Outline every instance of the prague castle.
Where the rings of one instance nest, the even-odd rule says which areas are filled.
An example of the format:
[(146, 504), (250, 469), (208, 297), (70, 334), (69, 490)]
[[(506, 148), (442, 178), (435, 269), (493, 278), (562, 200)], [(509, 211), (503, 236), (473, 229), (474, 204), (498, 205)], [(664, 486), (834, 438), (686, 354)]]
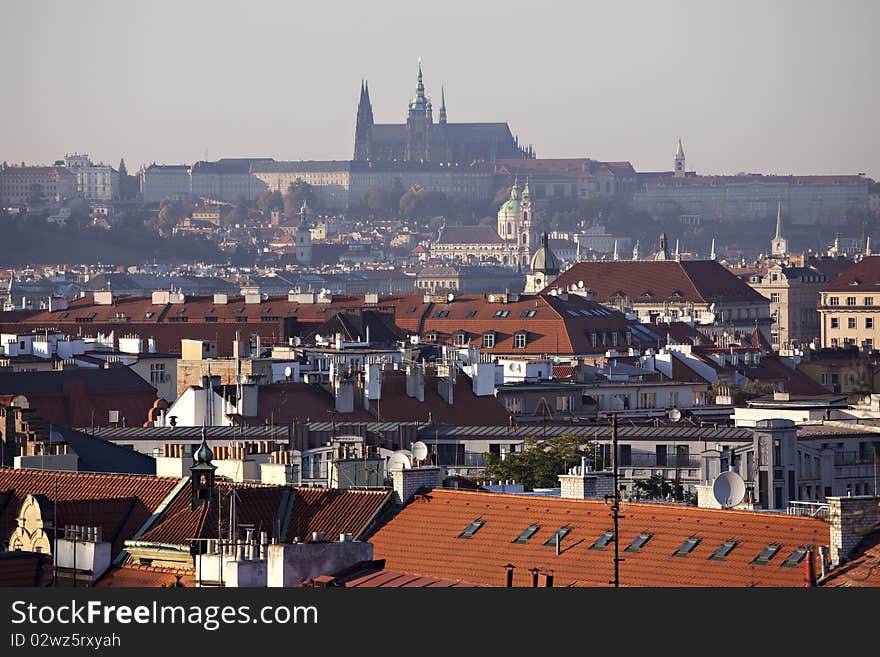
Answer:
[(375, 124), (367, 81), (362, 82), (356, 120), (354, 160), (380, 162), (429, 162), (467, 165), (479, 162), (491, 162), (505, 158), (534, 158), (532, 147), (521, 147), (506, 122), (486, 123), (452, 123), (447, 121), (445, 90), (441, 89), (441, 103), (436, 124), (433, 119), (432, 102), (426, 94), (420, 62), (415, 93), (409, 102), (406, 122), (401, 124)]

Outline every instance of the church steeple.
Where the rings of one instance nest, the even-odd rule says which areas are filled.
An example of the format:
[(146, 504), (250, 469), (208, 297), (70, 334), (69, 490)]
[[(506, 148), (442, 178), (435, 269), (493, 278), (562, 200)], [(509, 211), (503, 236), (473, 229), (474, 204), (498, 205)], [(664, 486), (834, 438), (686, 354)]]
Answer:
[(685, 177), (686, 161), (681, 139), (679, 138), (676, 150), (674, 156), (674, 171), (673, 173), (674, 177)]
[(443, 86), (441, 86), (441, 104), (439, 114), (439, 123), (443, 125), (447, 124), (447, 112), (445, 102), (445, 90)]
[(775, 257), (785, 257), (787, 254), (787, 240), (782, 235), (782, 204), (780, 200), (778, 203), (777, 212), (776, 231), (774, 239), (771, 242), (771, 254)]
[(355, 160), (367, 160), (371, 159), (371, 134), (374, 121), (368, 86), (366, 80), (362, 80), (356, 120), (356, 127), (354, 157)]

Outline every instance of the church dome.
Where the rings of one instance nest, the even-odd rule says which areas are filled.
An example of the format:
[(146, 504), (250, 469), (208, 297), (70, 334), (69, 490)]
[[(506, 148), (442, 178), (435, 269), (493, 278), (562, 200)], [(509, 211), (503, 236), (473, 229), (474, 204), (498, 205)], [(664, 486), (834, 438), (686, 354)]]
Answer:
[(202, 463), (209, 464), (213, 461), (213, 453), (204, 436), (202, 442), (199, 446), (193, 456), (194, 461), (198, 464)]
[(561, 264), (558, 258), (549, 246), (547, 233), (542, 233), (541, 246), (534, 254), (531, 261), (531, 272), (542, 272), (546, 274), (558, 275), (561, 270)]

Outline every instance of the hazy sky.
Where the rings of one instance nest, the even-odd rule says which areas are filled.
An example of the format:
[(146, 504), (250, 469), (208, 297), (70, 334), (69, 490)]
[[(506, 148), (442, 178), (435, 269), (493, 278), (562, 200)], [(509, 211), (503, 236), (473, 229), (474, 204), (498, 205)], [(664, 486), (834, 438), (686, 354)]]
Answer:
[(402, 122), (415, 84), (417, 58), (422, 57), (427, 92), (439, 108), (440, 84), (445, 84), (449, 121), (507, 121), (523, 143), (533, 143), (540, 157), (582, 156), (631, 161), (638, 170), (670, 169), (675, 141), (681, 135), (690, 167), (704, 173), (859, 173), (880, 178), (880, 44), (880, 1), (628, 1), (432, 2), (215, 0), (211, 2), (102, 0), (0, 0), (0, 83), (0, 161), (50, 162), (70, 151), (88, 152), (95, 159), (115, 163), (124, 156), (130, 172), (150, 161), (174, 163), (234, 156), (270, 156), (279, 159), (343, 159), (352, 157), (355, 113), (361, 78), (368, 78), (376, 122)]

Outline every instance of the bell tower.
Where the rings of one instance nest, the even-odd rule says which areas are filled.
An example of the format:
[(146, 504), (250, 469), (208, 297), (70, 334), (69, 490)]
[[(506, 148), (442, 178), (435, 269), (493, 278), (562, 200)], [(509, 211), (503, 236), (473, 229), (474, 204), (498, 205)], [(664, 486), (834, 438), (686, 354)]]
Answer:
[(203, 426), (202, 433), (202, 441), (194, 455), (194, 465), (190, 467), (191, 475), (191, 509), (194, 510), (200, 506), (208, 506), (215, 496), (215, 476), (216, 466), (212, 465), (213, 453), (207, 443), (206, 436), (206, 430)]

